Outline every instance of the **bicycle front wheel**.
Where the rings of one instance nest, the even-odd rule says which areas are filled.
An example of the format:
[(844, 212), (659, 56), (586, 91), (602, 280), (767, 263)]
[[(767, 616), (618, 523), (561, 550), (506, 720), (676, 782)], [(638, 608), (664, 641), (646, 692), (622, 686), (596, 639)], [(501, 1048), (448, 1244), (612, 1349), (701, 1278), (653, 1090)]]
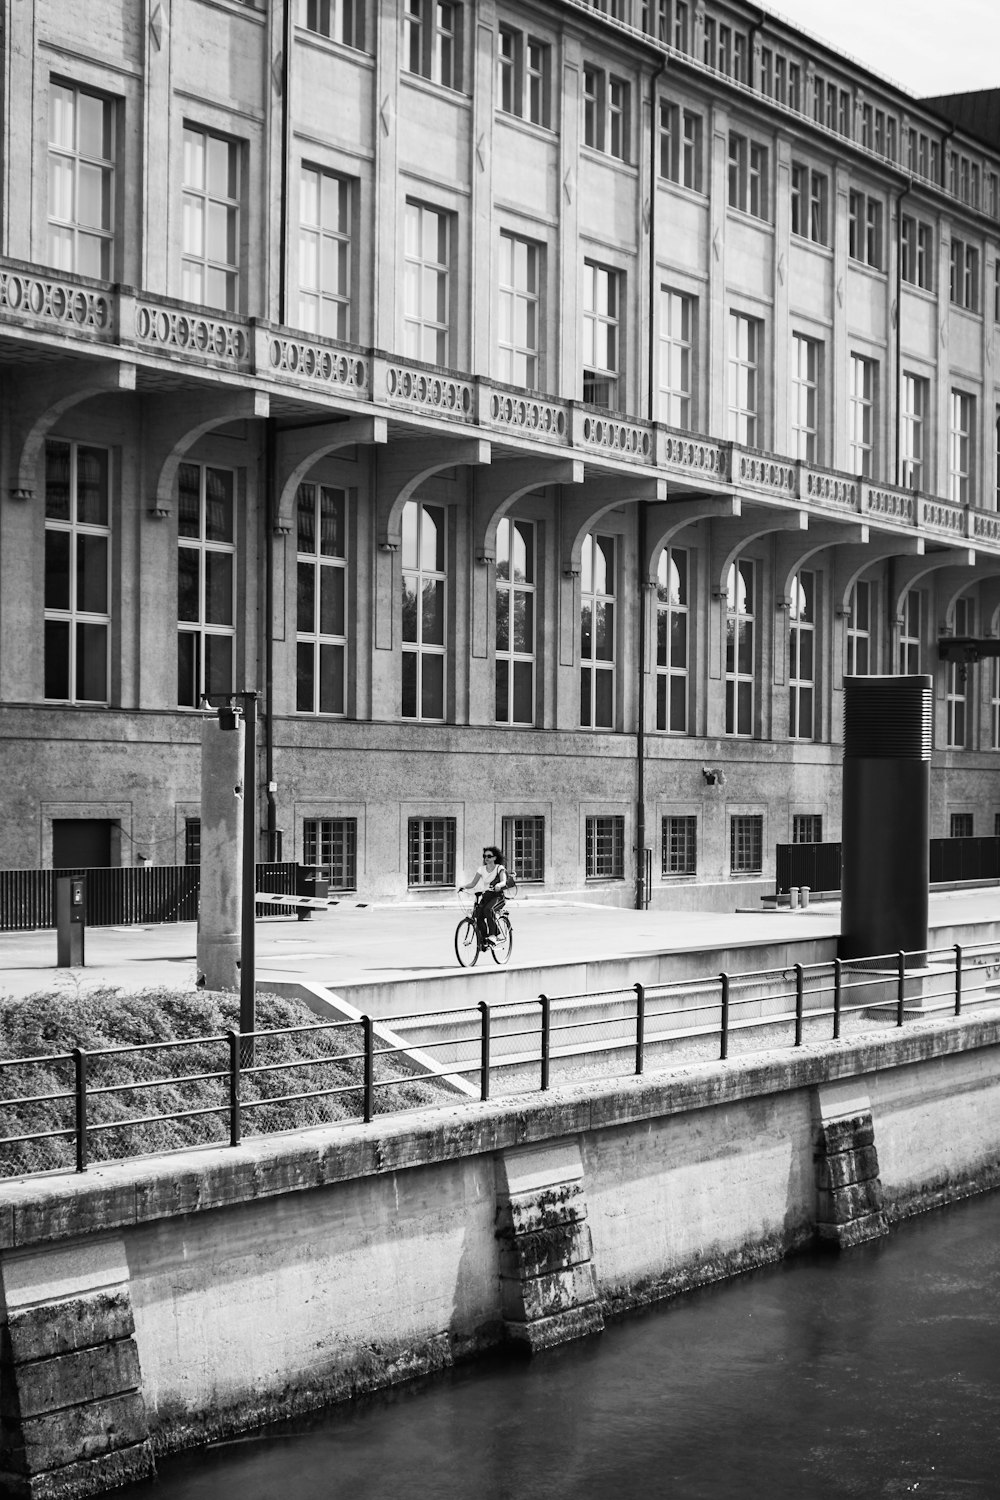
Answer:
[(493, 957), (496, 963), (503, 964), (509, 960), (512, 949), (512, 927), (509, 919), (506, 915), (502, 914), (497, 917), (498, 936), (491, 949)]
[(459, 923), (455, 935), (455, 952), (461, 966), (468, 967), (475, 965), (478, 959), (480, 950), (479, 939), (474, 920), (471, 916), (463, 918)]

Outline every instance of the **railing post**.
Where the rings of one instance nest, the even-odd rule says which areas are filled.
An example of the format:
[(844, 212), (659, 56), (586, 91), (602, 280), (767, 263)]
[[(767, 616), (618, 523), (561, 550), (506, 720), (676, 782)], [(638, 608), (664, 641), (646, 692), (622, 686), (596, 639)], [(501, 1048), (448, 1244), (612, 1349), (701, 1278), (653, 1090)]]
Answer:
[(838, 958), (834, 958), (834, 1021), (833, 1040), (839, 1040), (841, 1031), (842, 981), (842, 961)]
[(635, 1071), (636, 1075), (642, 1075), (644, 1067), (644, 1038), (645, 1016), (645, 989), (641, 983), (637, 982), (634, 986), (636, 994), (636, 1034)]
[(963, 958), (961, 945), (954, 944), (955, 960), (955, 1015), (959, 1017), (961, 1013), (962, 999), (962, 987), (963, 973), (962, 964)]
[(481, 1017), (481, 1100), (485, 1101), (489, 1099), (490, 1083), (490, 1015), (488, 1003), (481, 1000), (478, 1004)]
[(797, 961), (794, 966), (796, 982), (795, 1038), (795, 1046), (799, 1048), (802, 1044), (804, 999), (804, 976), (803, 965)]
[(76, 1170), (81, 1173), (85, 1171), (88, 1163), (87, 1104), (87, 1080), (86, 1055), (83, 1049), (77, 1047), (72, 1050), (74, 1065), (75, 1118), (76, 1140)]
[(241, 1112), (240, 1089), (241, 1038), (239, 1033), (232, 1029), (228, 1031), (229, 1053), (229, 1096), (230, 1146), (235, 1147), (241, 1143)]
[(370, 1123), (373, 1116), (374, 1090), (374, 1029), (372, 1017), (363, 1014), (362, 1019), (364, 1046), (364, 1094), (363, 1117), (364, 1123)]
[(728, 973), (723, 972), (720, 976), (721, 988), (721, 1039), (720, 1060), (726, 1060), (728, 1055), (730, 994), (730, 979)]
[(540, 1086), (542, 1091), (547, 1091), (549, 1087), (550, 1075), (550, 1000), (545, 994), (541, 994), (538, 999), (541, 1006), (541, 1079)]
[(905, 990), (904, 984), (905, 974), (905, 951), (899, 950), (898, 956), (897, 1001), (897, 1027), (902, 1027), (904, 1023), (904, 1012)]

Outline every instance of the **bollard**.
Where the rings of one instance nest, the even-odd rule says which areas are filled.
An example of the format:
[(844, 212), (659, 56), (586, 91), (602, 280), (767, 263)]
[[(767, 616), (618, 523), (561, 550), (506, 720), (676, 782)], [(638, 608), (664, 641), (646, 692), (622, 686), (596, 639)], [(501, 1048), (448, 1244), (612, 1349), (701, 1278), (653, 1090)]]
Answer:
[(799, 902), (799, 887), (792, 885), (789, 889), (789, 905), (792, 910), (797, 909)]
[(800, 908), (808, 908), (810, 896), (810, 887), (804, 886), (800, 888), (799, 899)]

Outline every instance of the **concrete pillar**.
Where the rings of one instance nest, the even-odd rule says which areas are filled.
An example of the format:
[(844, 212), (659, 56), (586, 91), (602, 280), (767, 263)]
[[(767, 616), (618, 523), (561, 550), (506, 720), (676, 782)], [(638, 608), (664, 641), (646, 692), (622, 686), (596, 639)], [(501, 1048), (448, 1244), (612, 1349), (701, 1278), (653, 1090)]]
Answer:
[(883, 1236), (888, 1232), (870, 1099), (866, 1090), (852, 1081), (818, 1087), (816, 1094), (817, 1112), (819, 1116), (816, 1147), (814, 1154), (818, 1195), (817, 1232), (821, 1241), (839, 1250)]
[(198, 982), (210, 990), (240, 990), (240, 971), (242, 899), (244, 722), (240, 719), (235, 730), (222, 730), (215, 715), (204, 720), (202, 730), (201, 836), (201, 869), (197, 953)]

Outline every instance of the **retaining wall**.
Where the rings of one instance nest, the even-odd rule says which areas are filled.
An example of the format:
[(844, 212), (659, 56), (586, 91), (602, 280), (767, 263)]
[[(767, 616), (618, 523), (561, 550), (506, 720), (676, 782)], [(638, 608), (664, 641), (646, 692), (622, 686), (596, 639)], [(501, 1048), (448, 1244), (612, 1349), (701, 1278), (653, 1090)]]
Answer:
[[(919, 1024), (857, 1044), (829, 1043), (775, 1056), (680, 1068), (608, 1085), (566, 1086), (545, 1095), (386, 1117), (369, 1126), (340, 1127), (0, 1186), (0, 1274), (4, 1394), (0, 1488), (31, 1497), (85, 1494), (148, 1470), (153, 1456), (438, 1367), (511, 1338), (535, 1348), (599, 1328), (605, 1315), (781, 1257), (821, 1235), (851, 1244), (851, 1220), (876, 1226), (1000, 1182), (1000, 1015), (980, 1016)], [(74, 1459), (50, 1439), (71, 1417), (83, 1434)], [(852, 1147), (833, 1158), (837, 1135)]]

